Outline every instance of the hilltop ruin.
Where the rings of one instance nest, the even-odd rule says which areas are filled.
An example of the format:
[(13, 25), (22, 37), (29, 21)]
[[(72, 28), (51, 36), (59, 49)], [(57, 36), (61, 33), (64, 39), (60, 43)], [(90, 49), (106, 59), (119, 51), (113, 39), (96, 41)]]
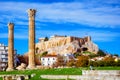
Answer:
[(39, 41), (36, 45), (36, 53), (41, 53), (45, 51), (47, 51), (49, 55), (50, 54), (54, 55), (58, 54), (73, 53), (77, 52), (88, 51), (96, 54), (98, 51), (99, 50), (97, 45), (91, 41), (91, 37), (89, 36), (83, 38), (68, 36), (69, 37), (65, 36), (53, 35), (55, 36), (51, 36), (47, 42), (45, 39), (46, 38), (39, 38)]

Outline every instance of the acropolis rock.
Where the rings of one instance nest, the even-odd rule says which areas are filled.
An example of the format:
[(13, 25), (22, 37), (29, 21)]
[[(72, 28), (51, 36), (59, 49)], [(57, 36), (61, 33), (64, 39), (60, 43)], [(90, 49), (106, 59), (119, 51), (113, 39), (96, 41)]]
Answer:
[(61, 54), (70, 53), (74, 53), (79, 51), (83, 51), (83, 47), (84, 48), (88, 49), (86, 50), (96, 54), (98, 51), (99, 50), (97, 45), (91, 41), (91, 37), (90, 36), (83, 38), (74, 37), (70, 36), (66, 37), (67, 36), (62, 36), (54, 35), (56, 36), (51, 36), (48, 41), (45, 41), (45, 38), (40, 38), (38, 43), (36, 45), (36, 53), (41, 53), (45, 51), (47, 51), (49, 55), (50, 54), (54, 54), (52, 55), (57, 54)]

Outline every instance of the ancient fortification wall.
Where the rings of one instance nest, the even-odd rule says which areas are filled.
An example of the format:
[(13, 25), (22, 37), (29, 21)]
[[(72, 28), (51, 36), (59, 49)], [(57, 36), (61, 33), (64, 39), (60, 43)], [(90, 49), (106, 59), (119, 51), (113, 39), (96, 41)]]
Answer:
[[(84, 47), (89, 48), (93, 46), (95, 46), (94, 49), (97, 49), (95, 50), (91, 49), (87, 49), (90, 50), (92, 52), (96, 53), (98, 51), (98, 47), (94, 45), (94, 42), (93, 44), (91, 40), (91, 37), (90, 36), (83, 38), (74, 37), (70, 36), (66, 37), (64, 36), (60, 36), (54, 35), (56, 36), (51, 36), (49, 40), (47, 41), (43, 41), (46, 39), (44, 38), (40, 38), (38, 43), (36, 45), (37, 50), (38, 48), (38, 53), (45, 51), (51, 52), (51, 50), (55, 53), (61, 53), (59, 54), (69, 53), (73, 53), (77, 51), (79, 48), (79, 50)], [(88, 45), (88, 43), (91, 43), (91, 44)], [(58, 50), (62, 50), (63, 51), (58, 51)], [(90, 45), (92, 44), (92, 46)]]

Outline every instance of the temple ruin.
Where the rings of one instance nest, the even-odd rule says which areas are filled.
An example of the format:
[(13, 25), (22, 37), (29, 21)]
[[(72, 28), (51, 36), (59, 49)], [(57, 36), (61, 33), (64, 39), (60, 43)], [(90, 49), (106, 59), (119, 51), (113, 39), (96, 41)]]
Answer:
[[(89, 49), (87, 50), (96, 54), (98, 51), (99, 50), (97, 45), (95, 44), (91, 41), (91, 37), (89, 36), (83, 38), (68, 36), (61, 36), (57, 35), (50, 37), (51, 38), (47, 41), (45, 41), (45, 38), (40, 38), (38, 43), (36, 45), (35, 42), (35, 18), (36, 10), (34, 9), (30, 9), (28, 10), (29, 24), (29, 43), (27, 44), (29, 44), (28, 48), (29, 46), (28, 53), (28, 64), (27, 68), (30, 69), (35, 69), (36, 66), (35, 61), (35, 53), (37, 48), (37, 53), (42, 53), (40, 52), (48, 51), (48, 53), (62, 54), (67, 53), (74, 53), (78, 51), (82, 51), (82, 49), (87, 48), (85, 49)], [(8, 44), (8, 66), (7, 71), (15, 70), (14, 69), (14, 25), (13, 23), (9, 23), (8, 26), (9, 32), (8, 39), (9, 37)]]
[(14, 70), (14, 24), (12, 23), (8, 23), (9, 34), (8, 35), (8, 66), (7, 71), (11, 71)]
[(36, 10), (34, 9), (30, 9), (28, 10), (29, 22), (29, 53), (28, 51), (29, 55), (29, 59), (28, 68), (30, 69), (34, 69), (35, 67), (35, 16)]
[[(36, 10), (34, 9), (30, 9), (28, 10), (29, 22), (29, 53), (28, 51), (29, 55), (28, 59), (29, 57), (29, 60), (28, 67), (26, 68), (30, 69), (34, 69), (35, 67), (35, 16)], [(8, 35), (8, 67), (6, 71), (10, 71), (14, 70), (14, 24), (12, 23), (8, 23), (9, 34)]]
[(36, 44), (36, 53), (42, 53), (46, 51), (48, 52), (48, 54), (56, 55), (59, 54), (73, 53), (85, 51), (86, 50), (91, 52), (97, 54), (98, 50), (99, 50), (97, 45), (96, 44), (92, 42), (91, 37), (89, 36), (82, 38), (70, 36), (65, 36), (53, 35), (55, 36), (51, 36), (48, 40), (47, 42), (45, 39), (46, 38), (39, 38), (39, 42), (37, 43)]

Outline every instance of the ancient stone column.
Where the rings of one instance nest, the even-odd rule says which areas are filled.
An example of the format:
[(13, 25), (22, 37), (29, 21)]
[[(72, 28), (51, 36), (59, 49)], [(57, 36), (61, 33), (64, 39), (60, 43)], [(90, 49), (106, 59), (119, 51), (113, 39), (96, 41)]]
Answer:
[(28, 68), (30, 69), (34, 69), (35, 67), (35, 16), (36, 10), (32, 9), (30, 9), (28, 10), (29, 22), (29, 57)]
[(8, 27), (9, 31), (8, 34), (9, 32), (8, 37), (8, 66), (7, 71), (11, 71), (14, 70), (14, 24), (12, 23), (8, 23)]

